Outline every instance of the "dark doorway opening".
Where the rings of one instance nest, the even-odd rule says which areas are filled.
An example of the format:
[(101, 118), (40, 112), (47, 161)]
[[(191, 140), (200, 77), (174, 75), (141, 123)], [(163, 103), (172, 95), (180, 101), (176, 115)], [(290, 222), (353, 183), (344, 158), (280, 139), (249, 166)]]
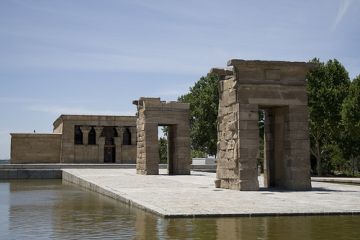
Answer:
[(104, 163), (115, 163), (116, 156), (115, 145), (114, 137), (117, 137), (118, 135), (116, 130), (115, 127), (111, 127), (107, 126), (103, 128), (102, 136), (105, 137), (104, 154)]
[(130, 128), (125, 128), (123, 135), (123, 145), (131, 145), (131, 133), (129, 129)]
[(96, 145), (96, 133), (94, 127), (91, 127), (91, 130), (89, 131), (88, 138), (88, 144), (91, 145)]
[(169, 176), (170, 175), (174, 175), (174, 166), (175, 140), (175, 125), (159, 125), (158, 130), (159, 147), (160, 163), (167, 163), (167, 168)]
[(285, 139), (287, 115), (288, 107), (272, 107), (270, 108), (264, 108), (264, 112), (265, 116), (264, 121), (264, 186), (267, 188), (281, 188), (285, 187), (287, 179), (286, 179), (284, 147), (285, 149)]
[(104, 162), (107, 163), (115, 163), (115, 147), (113, 146), (105, 146), (104, 149)]
[(76, 124), (75, 128), (74, 133), (75, 131), (74, 138), (74, 142), (76, 145), (83, 144), (83, 134), (79, 125), (78, 127)]

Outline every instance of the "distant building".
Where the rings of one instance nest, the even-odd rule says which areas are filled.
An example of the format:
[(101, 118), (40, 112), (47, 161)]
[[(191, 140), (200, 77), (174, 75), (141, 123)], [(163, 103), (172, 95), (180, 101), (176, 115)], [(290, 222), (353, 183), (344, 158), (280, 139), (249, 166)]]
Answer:
[(192, 158), (192, 165), (212, 165), (216, 164), (216, 158), (212, 157), (207, 157), (205, 158)]
[(136, 163), (136, 116), (106, 116), (84, 115), (61, 115), (53, 124), (54, 128), (53, 133), (49, 134), (31, 133), (11, 133), (11, 163)]

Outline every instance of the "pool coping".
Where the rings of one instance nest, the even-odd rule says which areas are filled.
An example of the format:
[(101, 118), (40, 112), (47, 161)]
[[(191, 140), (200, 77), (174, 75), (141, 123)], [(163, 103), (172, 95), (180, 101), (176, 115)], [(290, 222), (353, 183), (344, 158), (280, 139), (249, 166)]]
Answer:
[(115, 190), (105, 186), (101, 186), (95, 182), (81, 177), (66, 170), (63, 170), (63, 182), (73, 184), (98, 193), (114, 199), (124, 203), (130, 206), (155, 214), (164, 218), (193, 218), (222, 217), (250, 217), (281, 216), (320, 216), (343, 215), (360, 215), (360, 210), (352, 211), (329, 211), (295, 212), (261, 212), (231, 213), (214, 213), (200, 214), (196, 213), (192, 214), (181, 213), (181, 212), (169, 214), (164, 211), (160, 208), (137, 199), (133, 199), (124, 195), (118, 194)]

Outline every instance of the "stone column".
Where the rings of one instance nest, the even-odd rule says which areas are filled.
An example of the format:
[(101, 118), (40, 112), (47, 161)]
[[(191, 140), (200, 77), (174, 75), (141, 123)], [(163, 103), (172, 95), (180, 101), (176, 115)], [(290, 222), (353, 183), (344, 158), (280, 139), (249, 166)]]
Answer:
[(98, 147), (98, 161), (99, 163), (103, 163), (104, 161), (104, 150), (105, 138), (100, 136), (103, 130), (103, 127), (101, 126), (95, 126), (94, 129), (96, 133), (96, 143)]
[(239, 104), (239, 126), (240, 124), (239, 133), (239, 165), (239, 190), (248, 191), (253, 191), (259, 189), (258, 177), (257, 162), (257, 156), (259, 149), (259, 139), (258, 116), (258, 105), (254, 104)]
[(122, 161), (122, 156), (121, 158), (122, 152), (123, 138), (123, 134), (125, 130), (125, 128), (123, 127), (116, 127), (116, 132), (117, 130), (118, 137), (115, 137), (114, 140), (116, 150), (115, 151), (115, 162), (117, 163), (121, 163)]
[(136, 145), (136, 136), (137, 138), (136, 131), (136, 127), (130, 127), (130, 130), (129, 128), (131, 135), (131, 145)]
[(300, 106), (289, 106), (289, 111), (287, 120), (285, 124), (285, 133), (287, 136), (287, 141), (283, 144), (285, 145), (284, 154), (285, 158), (284, 160), (286, 164), (286, 172), (285, 172), (287, 180), (286, 188), (288, 189), (300, 191), (301, 190), (311, 190), (310, 169), (310, 145), (308, 123), (309, 114), (307, 105), (302, 105)]
[(144, 114), (140, 110), (139, 117), (137, 121), (137, 132), (138, 136), (137, 137), (137, 164), (136, 168), (137, 170), (137, 174), (148, 175), (159, 175), (159, 155), (158, 132), (158, 125), (154, 123), (147, 123)]
[(98, 159), (99, 163), (104, 163), (104, 149), (105, 141), (105, 137), (99, 137), (97, 141), (99, 151), (98, 152), (99, 156), (98, 154)]
[(159, 154), (158, 133), (158, 124), (152, 123), (146, 123), (145, 121), (144, 142), (146, 154), (145, 163), (145, 169), (141, 172), (142, 171), (137, 171), (138, 173), (147, 175), (158, 175), (159, 173), (159, 165), (160, 159)]
[(83, 143), (84, 145), (88, 145), (88, 135), (91, 129), (91, 127), (87, 126), (81, 126), (80, 128), (82, 132), (83, 136)]
[(121, 157), (122, 149), (122, 137), (114, 137), (115, 151), (115, 162), (117, 163), (121, 163), (122, 159)]
[(96, 144), (100, 144), (98, 142), (102, 132), (103, 128), (102, 126), (98, 126), (94, 127), (94, 129), (96, 133)]
[(121, 146), (122, 144), (123, 138), (123, 134), (125, 130), (125, 128), (123, 127), (116, 127), (117, 135), (118, 133), (118, 138), (120, 138), (121, 139), (120, 144)]
[(137, 155), (136, 164), (137, 173), (140, 174), (146, 174), (146, 161), (145, 142), (145, 134), (143, 114), (139, 113), (141, 114), (138, 113), (138, 117), (139, 115), (143, 118), (140, 119), (139, 117), (137, 120)]
[(172, 173), (169, 172), (169, 174), (182, 175), (190, 175), (191, 157), (190, 134), (190, 128), (188, 123), (187, 125), (188, 116), (184, 115), (183, 123), (180, 123), (174, 126), (169, 126), (168, 144), (168, 154), (169, 164), (172, 157), (173, 160), (172, 163)]

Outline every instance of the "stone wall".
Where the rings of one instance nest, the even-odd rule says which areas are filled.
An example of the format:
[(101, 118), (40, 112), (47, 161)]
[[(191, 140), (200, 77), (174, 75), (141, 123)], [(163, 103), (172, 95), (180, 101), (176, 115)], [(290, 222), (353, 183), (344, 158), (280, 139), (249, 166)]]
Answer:
[(12, 133), (11, 136), (11, 163), (15, 164), (16, 163), (59, 163), (60, 161), (61, 134), (16, 134)]
[[(132, 164), (136, 163), (134, 161), (134, 158), (136, 161), (136, 153), (137, 149), (136, 144), (132, 145), (123, 145), (121, 148), (121, 157), (119, 161), (121, 163)], [(136, 139), (136, 134), (135, 137)]]
[[(61, 163), (104, 163), (104, 151), (105, 139), (101, 135), (104, 127), (115, 127), (115, 128), (119, 136), (114, 138), (116, 163), (136, 163), (136, 116), (109, 116), (61, 115), (54, 123), (54, 130), (58, 129), (61, 124), (63, 125), (63, 133), (61, 155)], [(80, 145), (76, 145), (74, 141), (75, 126), (81, 126), (82, 128), (84, 138), (83, 139), (84, 143)], [(123, 145), (123, 141), (122, 136), (124, 128), (129, 128), (131, 132), (131, 145)], [(88, 145), (87, 135), (90, 130), (90, 127), (94, 127), (96, 134), (96, 145)]]
[(74, 163), (101, 163), (103, 162), (99, 162), (99, 153), (100, 149), (99, 145), (75, 145), (74, 148), (74, 152), (75, 158)]
[[(103, 133), (103, 129), (107, 127), (113, 128), (117, 135), (113, 137), (113, 142), (110, 144), (114, 151), (115, 158), (113, 162), (120, 163), (136, 163), (136, 116), (107, 116), (85, 115), (61, 115), (54, 123), (53, 134), (12, 134), (11, 163), (42, 163), (46, 162), (67, 163), (104, 163), (104, 150), (106, 142)], [(82, 133), (82, 143), (78, 144), (75, 143), (75, 126), (79, 126)], [(123, 134), (126, 129), (130, 130), (131, 140), (124, 145), (123, 138)], [(93, 128), (95, 132), (95, 142), (89, 142), (89, 133)]]

